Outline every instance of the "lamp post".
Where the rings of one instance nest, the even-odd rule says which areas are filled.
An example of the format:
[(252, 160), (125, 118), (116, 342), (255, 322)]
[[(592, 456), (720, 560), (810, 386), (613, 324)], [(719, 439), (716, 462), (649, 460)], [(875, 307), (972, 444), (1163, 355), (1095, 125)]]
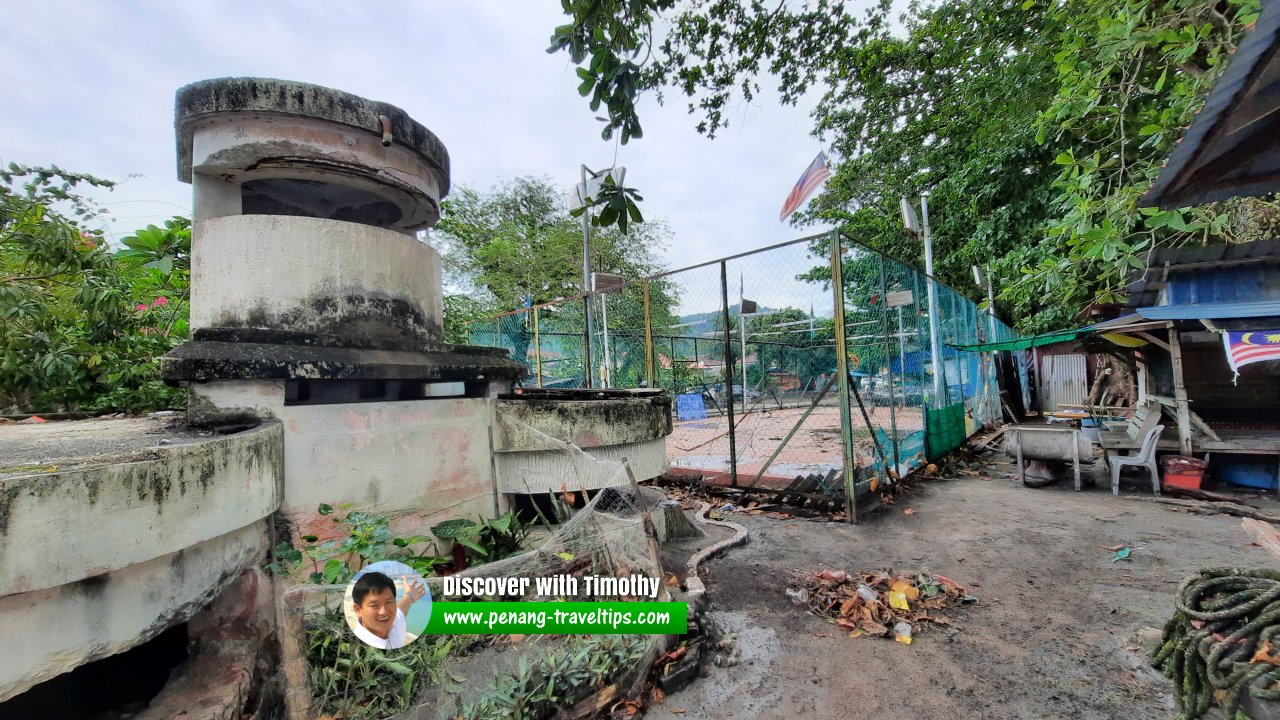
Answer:
[[(592, 343), (594, 332), (593, 321), (592, 278), (590, 266), (590, 213), (584, 212), (582, 216), (583, 228), (583, 281), (582, 286), (584, 293), (584, 353), (585, 387), (590, 388), (594, 386), (592, 360)], [(586, 206), (596, 197), (606, 177), (614, 177), (615, 183), (622, 186), (625, 175), (625, 168), (610, 168), (598, 172), (590, 170), (584, 163), (581, 167), (581, 181), (576, 190), (574, 209)]]
[(600, 301), (602, 312), (603, 371), (602, 380), (604, 388), (611, 388), (613, 381), (612, 373), (613, 369), (610, 347), (607, 313), (607, 295), (611, 292), (620, 292), (626, 280), (620, 275), (609, 273), (591, 273), (593, 291), (600, 294)]
[(925, 252), (925, 270), (928, 277), (927, 289), (929, 312), (931, 359), (934, 370), (933, 377), (933, 386), (935, 407), (942, 401), (943, 393), (942, 379), (943, 371), (941, 360), (937, 292), (936, 282), (934, 278), (933, 252), (927, 202), (928, 192), (921, 192), (921, 213), (923, 224), (918, 220), (911, 204), (905, 197), (900, 199), (901, 212), (905, 228), (914, 235), (923, 237)]
[[(985, 272), (977, 265), (972, 265), (975, 282), (980, 288), (985, 284), (988, 298), (988, 342), (996, 343), (996, 318), (994, 312), (994, 297), (992, 277), (989, 269)], [(989, 383), (994, 380), (998, 387), (998, 379), (990, 377), (996, 372), (996, 351), (992, 349), (990, 357), (990, 366), (984, 376), (984, 383)], [(999, 408), (997, 400), (996, 406), (989, 409), (992, 422), (996, 422), (999, 418)], [(990, 388), (988, 387), (987, 400), (991, 400)]]

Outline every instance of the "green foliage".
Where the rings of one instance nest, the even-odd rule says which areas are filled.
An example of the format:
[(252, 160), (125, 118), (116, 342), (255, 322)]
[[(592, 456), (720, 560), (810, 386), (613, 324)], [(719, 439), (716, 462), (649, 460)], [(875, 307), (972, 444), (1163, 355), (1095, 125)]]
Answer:
[(551, 716), (556, 711), (569, 707), (604, 687), (620, 673), (640, 660), (647, 648), (644, 636), (597, 635), (593, 636), (572, 636), (560, 647), (543, 651), (530, 663), (525, 655), (520, 657), (514, 670), (495, 678), (478, 699), (464, 706), (460, 716), (469, 720), (534, 720)]
[[(674, 6), (674, 0), (561, 0), (563, 10), (573, 21), (554, 29), (547, 53), (566, 51), (576, 68), (579, 95), (589, 98), (590, 110), (597, 112), (604, 108), (605, 116), (595, 116), (604, 125), (600, 136), (606, 141), (614, 137), (615, 130), (622, 145), (644, 135), (635, 107), (645, 83), (641, 75), (643, 65), (652, 47), (652, 31), (650, 26), (658, 11)], [(609, 179), (599, 195), (586, 206), (575, 211), (575, 217), (593, 207), (601, 209), (591, 220), (598, 227), (616, 226), (625, 233), (630, 222), (644, 223), (637, 203), (643, 199), (634, 189), (618, 187)]]
[(443, 302), (443, 338), (445, 342), (453, 344), (469, 344), (469, 339), (468, 329), (470, 324), (486, 316), (484, 306), (477, 300), (467, 295), (454, 295), (444, 295)]
[[(1058, 91), (1038, 116), (1037, 139), (1055, 152), (1054, 198), (1040, 243), (1019, 252), (1025, 278), (1005, 294), (1054, 292), (1067, 312), (1090, 302), (1117, 302), (1123, 298), (1123, 283), (1131, 269), (1144, 266), (1142, 255), (1154, 247), (1269, 237), (1274, 228), (1274, 209), (1269, 222), (1260, 217), (1261, 201), (1240, 201), (1165, 212), (1136, 206), (1140, 196), (1150, 187), (1184, 127), (1188, 126), (1229, 58), (1244, 27), (1258, 17), (1258, 0), (1127, 0), (1121, 3), (1092, 0), (1047, 9), (1047, 21), (1057, 32), (1052, 48)], [(1045, 325), (1066, 325), (1065, 319)]]
[(385, 718), (408, 709), (416, 698), (420, 687), (427, 683), (439, 685), (446, 680), (443, 667), (447, 657), (467, 653), (482, 639), (474, 636), (423, 636), (402, 648), (394, 650), (377, 649), (355, 639), (347, 625), (341, 607), (328, 608), (320, 615), (308, 618), (306, 623), (308, 674), (315, 711), (321, 715), (355, 720)]
[[(582, 225), (564, 210), (559, 192), (548, 180), (524, 177), (482, 193), (463, 186), (444, 202), (442, 220), (432, 233), (432, 240), (442, 251), (446, 273), (451, 281), (472, 284), (480, 293), (472, 294), (488, 313), (505, 312), (583, 293), (582, 280)], [(595, 271), (617, 273), (629, 277), (641, 277), (659, 270), (655, 252), (667, 242), (667, 230), (658, 223), (649, 223), (625, 236), (611, 228), (592, 233), (592, 267)]]
[(389, 519), (385, 514), (362, 511), (351, 511), (339, 516), (331, 505), (322, 504), (317, 508), (320, 515), (329, 517), (340, 529), (339, 537), (321, 542), (315, 535), (301, 537), (306, 546), (300, 550), (283, 541), (275, 550), (275, 561), (271, 568), (280, 573), (288, 573), (307, 559), (313, 568), (308, 581), (319, 584), (343, 584), (350, 581), (359, 570), (369, 564), (389, 559), (404, 563), (424, 576), (434, 574), (436, 568), (449, 562), (448, 558), (413, 550), (414, 546), (422, 548), (433, 541), (427, 536), (396, 537), (389, 527)]
[(471, 556), (481, 562), (490, 562), (503, 559), (522, 552), (532, 526), (521, 520), (512, 510), (504, 514), (478, 523), (467, 519), (452, 519), (432, 527), (432, 533), (441, 539), (450, 541), (466, 548)]
[(83, 224), (102, 215), (95, 205), (76, 191), (83, 187), (111, 188), (111, 182), (58, 169), (11, 165), (0, 171), (0, 327), (0, 407), (29, 412), (84, 410), (120, 410), (137, 412), (184, 405), (185, 393), (159, 380), (159, 358), (187, 337), (190, 232), (188, 220), (176, 217), (162, 228), (150, 227), (124, 240), (127, 249), (114, 253), (102, 235), (87, 230)]
[[(547, 180), (521, 178), (483, 194), (463, 187), (444, 203), (444, 215), (431, 240), (441, 249), (450, 285), (475, 288), (472, 292), (446, 296), (444, 326), (452, 340), (466, 342), (477, 329), (489, 334), (481, 341), (510, 348), (515, 359), (525, 360), (534, 337), (530, 312), (475, 324), (475, 319), (582, 294), (582, 224), (565, 211), (558, 191)], [(661, 222), (649, 222), (639, 227), (631, 226), (625, 235), (616, 227), (599, 228), (591, 234), (592, 269), (637, 279), (660, 271), (656, 253), (667, 241), (668, 232)], [(570, 302), (557, 309), (539, 309), (544, 350), (551, 350), (582, 336), (584, 320), (581, 303)], [(644, 336), (643, 287), (635, 282), (608, 298), (610, 332)], [(666, 280), (648, 284), (655, 333), (678, 322), (672, 311), (677, 303), (675, 286)], [(624, 357), (619, 373), (633, 380), (644, 376), (643, 352)], [(558, 377), (583, 377), (582, 365), (565, 362), (543, 366), (546, 375)]]
[[(310, 582), (320, 584), (343, 584), (350, 581), (365, 565), (385, 560), (402, 562), (423, 575), (431, 575), (451, 562), (450, 558), (427, 552), (427, 548), (435, 551), (435, 541), (426, 535), (397, 537), (390, 528), (386, 514), (355, 510), (339, 514), (330, 504), (320, 504), (317, 511), (320, 516), (328, 516), (339, 529), (338, 537), (323, 541), (314, 535), (301, 536), (305, 545), (301, 550), (286, 542), (279, 543), (274, 552), (275, 558), (270, 567), (277, 573), (287, 574), (308, 560), (311, 565)], [(477, 523), (467, 519), (456, 519), (442, 522), (431, 529), (437, 538), (461, 545), (469, 550), (476, 563), (503, 559), (521, 551), (532, 526), (523, 522), (512, 512)]]
[(592, 218), (592, 224), (597, 227), (607, 227), (615, 224), (622, 233), (627, 233), (629, 222), (640, 223), (644, 221), (637, 202), (644, 200), (635, 189), (618, 185), (611, 176), (605, 178), (595, 198), (587, 198), (586, 204), (571, 211), (572, 217), (580, 217), (591, 208), (600, 208), (599, 214)]
[(1128, 273), (1154, 248), (1193, 243), (1240, 242), (1272, 236), (1280, 222), (1280, 209), (1272, 200), (1244, 199), (1166, 213), (1136, 206), (1183, 130), (1189, 124), (1248, 24), (1258, 16), (1259, 0), (1083, 0), (1067, 3), (1025, 2), (1019, 7), (972, 0), (913, 2), (895, 23), (893, 4), (884, 0), (859, 17), (837, 0), (774, 4), (733, 0), (688, 0), (683, 2), (587, 3), (594, 13), (568, 8), (580, 36), (629, 23), (651, 49), (652, 18), (665, 9), (667, 34), (643, 72), (642, 89), (671, 87), (690, 98), (690, 110), (702, 115), (697, 129), (710, 135), (726, 124), (724, 112), (738, 96), (750, 101), (759, 91), (759, 77), (773, 75), (784, 103), (817, 89), (824, 93), (814, 113), (816, 133), (829, 142), (835, 174), (800, 220), (833, 222), (857, 241), (918, 265), (922, 250), (900, 227), (897, 199), (929, 190), (938, 279), (972, 295), (984, 294), (971, 284), (969, 266), (989, 266), (999, 290), (998, 309), (1015, 317), (1024, 331), (1069, 327), (1086, 304), (1117, 301)]
[(577, 66), (578, 94), (589, 98), (590, 109), (595, 113), (603, 106), (608, 117), (597, 117), (605, 126), (601, 134), (606, 141), (618, 130), (622, 144), (644, 135), (634, 106), (644, 86), (640, 68), (652, 46), (652, 24), (657, 12), (673, 6), (675, 0), (561, 0), (563, 10), (572, 22), (555, 28), (547, 53), (567, 51), (572, 62)]
[[(837, 366), (834, 346), (833, 321), (828, 318), (812, 320), (812, 332), (805, 322), (810, 320), (808, 313), (793, 307), (780, 310), (750, 318), (748, 322), (748, 354), (755, 353), (758, 361), (748, 376), (749, 384), (754, 388), (760, 383), (761, 375), (769, 370), (785, 371), (795, 375), (802, 388), (807, 387), (821, 375), (833, 373)], [(767, 341), (759, 344), (750, 342), (751, 337)], [(769, 382), (761, 388), (777, 391)]]

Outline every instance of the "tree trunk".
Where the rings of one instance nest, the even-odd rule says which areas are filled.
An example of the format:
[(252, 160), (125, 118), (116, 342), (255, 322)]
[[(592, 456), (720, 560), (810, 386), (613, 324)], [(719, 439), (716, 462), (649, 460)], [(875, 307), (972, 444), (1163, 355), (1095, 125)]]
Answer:
[(664, 528), (664, 541), (691, 539), (699, 538), (704, 536), (704, 532), (691, 523), (683, 511), (681, 504), (675, 500), (665, 500), (659, 504), (658, 509), (663, 518)]

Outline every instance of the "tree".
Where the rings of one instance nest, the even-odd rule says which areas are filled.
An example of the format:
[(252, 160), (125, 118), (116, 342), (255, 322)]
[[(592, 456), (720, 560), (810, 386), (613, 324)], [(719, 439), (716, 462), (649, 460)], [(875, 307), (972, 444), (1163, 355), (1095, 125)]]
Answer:
[(186, 336), (189, 222), (178, 218), (163, 229), (151, 227), (125, 239), (126, 249), (116, 253), (99, 234), (87, 231), (83, 224), (101, 214), (97, 207), (76, 192), (79, 187), (111, 188), (110, 181), (58, 169), (12, 165), (0, 172), (0, 340), (0, 407), (23, 412), (50, 412), (64, 410), (144, 410), (182, 405), (183, 392), (167, 386), (159, 379), (159, 358)]
[[(449, 285), (471, 291), (446, 297), (445, 326), (455, 340), (463, 337), (460, 314), (474, 318), (500, 314), (582, 295), (582, 224), (565, 209), (560, 193), (547, 179), (519, 178), (484, 193), (463, 187), (444, 203), (443, 217), (431, 237), (442, 253)], [(624, 232), (615, 227), (596, 227), (591, 234), (592, 269), (636, 280), (656, 273), (661, 269), (655, 253), (667, 240), (668, 232), (662, 223), (649, 222)], [(628, 285), (620, 295), (608, 298), (609, 330), (615, 340), (638, 337), (644, 342), (643, 291), (639, 283)], [(523, 312), (485, 323), (497, 337), (483, 338), (509, 348), (517, 360), (526, 358), (533, 334), (529, 313)], [(543, 311), (541, 331), (545, 339), (582, 337), (584, 320), (580, 303), (576, 312), (565, 306), (554, 312)], [(674, 324), (675, 288), (666, 281), (650, 282), (650, 305), (656, 332)], [(624, 348), (618, 373), (633, 383), (645, 374), (644, 355)], [(563, 369), (581, 376), (582, 367)], [(599, 303), (596, 303), (597, 327), (601, 323)]]
[[(913, 3), (895, 28), (887, 0), (857, 19), (835, 0), (772, 5), (732, 0), (564, 2), (572, 30), (594, 67), (639, 61), (641, 82), (635, 86), (599, 72), (581, 87), (609, 100), (611, 126), (626, 126), (636, 103), (615, 101), (615, 95), (672, 89), (689, 98), (690, 111), (699, 114), (698, 129), (712, 136), (727, 123), (724, 111), (738, 96), (751, 100), (764, 73), (774, 76), (783, 102), (793, 102), (813, 88), (824, 92), (815, 114), (815, 133), (830, 142), (836, 173), (800, 221), (834, 221), (856, 241), (917, 264), (920, 250), (900, 228), (897, 199), (929, 189), (939, 279), (980, 296), (969, 280), (969, 264), (990, 265), (1001, 289), (999, 303), (1026, 331), (1068, 326), (1085, 305), (1116, 300), (1127, 273), (1154, 246), (1253, 239), (1271, 233), (1279, 215), (1269, 201), (1248, 200), (1168, 213), (1136, 209), (1136, 199), (1150, 184), (1180, 132), (1190, 121), (1244, 29), (1258, 15), (1258, 0), (1084, 0), (1068, 3), (1024, 2), (1020, 8), (971, 0)], [(654, 18), (667, 10), (665, 38), (653, 40)]]

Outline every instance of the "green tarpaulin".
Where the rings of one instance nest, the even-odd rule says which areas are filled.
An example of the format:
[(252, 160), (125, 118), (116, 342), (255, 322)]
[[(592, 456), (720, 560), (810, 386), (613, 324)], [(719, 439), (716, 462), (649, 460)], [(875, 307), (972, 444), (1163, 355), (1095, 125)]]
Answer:
[(937, 409), (927, 409), (925, 421), (925, 441), (927, 456), (930, 461), (935, 461), (962, 445), (966, 438), (965, 408), (963, 403), (956, 403)]
[(1062, 342), (1071, 341), (1094, 332), (1093, 328), (1081, 328), (1047, 333), (1001, 342), (966, 345), (952, 345), (955, 349), (970, 352), (983, 352), (1017, 350), (1022, 350)]

